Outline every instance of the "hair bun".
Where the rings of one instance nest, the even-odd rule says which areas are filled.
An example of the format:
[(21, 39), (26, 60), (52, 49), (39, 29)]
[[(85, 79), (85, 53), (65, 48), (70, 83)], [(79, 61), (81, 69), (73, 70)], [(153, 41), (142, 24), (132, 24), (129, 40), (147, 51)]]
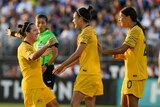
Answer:
[(23, 26), (24, 25), (18, 24), (18, 28), (22, 28)]
[(90, 11), (94, 8), (90, 5), (89, 4), (88, 11)]

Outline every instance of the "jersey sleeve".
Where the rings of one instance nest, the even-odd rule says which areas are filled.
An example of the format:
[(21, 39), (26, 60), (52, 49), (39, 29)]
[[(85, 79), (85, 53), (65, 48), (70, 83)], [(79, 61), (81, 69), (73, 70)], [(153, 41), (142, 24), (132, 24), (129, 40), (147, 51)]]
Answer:
[(130, 32), (127, 36), (123, 44), (125, 44), (131, 47), (135, 47), (136, 44), (138, 39), (138, 35), (139, 35), (137, 30), (135, 29), (131, 31)]
[(25, 59), (30, 60), (29, 57), (34, 51), (33, 48), (28, 47), (24, 47), (22, 53), (22, 54)]
[(79, 39), (80, 44), (81, 42), (87, 44), (88, 42), (91, 37), (91, 31), (85, 30), (81, 33), (81, 35)]

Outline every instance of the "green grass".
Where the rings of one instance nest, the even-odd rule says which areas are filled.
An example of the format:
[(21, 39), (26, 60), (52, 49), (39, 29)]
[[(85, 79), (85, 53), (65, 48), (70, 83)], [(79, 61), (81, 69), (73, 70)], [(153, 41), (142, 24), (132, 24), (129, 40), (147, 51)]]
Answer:
[[(0, 103), (0, 107), (24, 107), (24, 105), (22, 104), (16, 103), (18, 104), (14, 103)], [(60, 107), (70, 107), (70, 105), (61, 105), (60, 103)], [(115, 107), (113, 106), (107, 106), (103, 105), (105, 106), (95, 106), (98, 107)], [(80, 107), (86, 107), (84, 105)]]

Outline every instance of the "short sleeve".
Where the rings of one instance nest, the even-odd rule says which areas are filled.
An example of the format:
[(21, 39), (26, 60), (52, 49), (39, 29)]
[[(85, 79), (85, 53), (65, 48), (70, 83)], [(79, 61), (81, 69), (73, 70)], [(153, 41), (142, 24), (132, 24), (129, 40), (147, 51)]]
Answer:
[(87, 31), (87, 29), (83, 31), (82, 32), (80, 36), (79, 40), (80, 44), (82, 42), (86, 44), (87, 44), (89, 40), (91, 37), (91, 32), (89, 31)]
[(138, 39), (138, 35), (139, 35), (137, 30), (135, 29), (131, 31), (130, 31), (127, 36), (123, 44), (125, 44), (131, 47), (135, 47), (136, 44)]
[(30, 60), (29, 57), (34, 51), (34, 49), (30, 47), (23, 47), (23, 49), (22, 54), (25, 59)]

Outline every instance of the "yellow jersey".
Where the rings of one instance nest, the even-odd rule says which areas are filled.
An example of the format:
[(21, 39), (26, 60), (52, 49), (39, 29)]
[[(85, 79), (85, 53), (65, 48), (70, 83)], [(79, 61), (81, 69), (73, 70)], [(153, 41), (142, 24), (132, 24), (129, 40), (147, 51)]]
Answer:
[(129, 46), (131, 47), (125, 52), (126, 61), (125, 59), (125, 78), (123, 79), (128, 80), (142, 80), (147, 78), (148, 77), (147, 68), (147, 64), (146, 47), (146, 42), (144, 34), (141, 28), (137, 25), (135, 26), (131, 29), (129, 31), (124, 42), (124, 44), (128, 45)]
[(82, 74), (89, 75), (100, 75), (100, 62), (98, 50), (98, 43), (96, 35), (96, 31), (90, 26), (88, 26), (84, 28), (78, 36), (77, 43), (77, 45), (80, 45), (80, 43), (85, 43), (86, 45), (86, 47), (82, 53), (79, 59), (80, 66), (80, 70), (79, 75), (84, 75)]
[(40, 58), (35, 60), (29, 60), (29, 55), (35, 51), (35, 49), (29, 44), (25, 42), (22, 42), (18, 48), (18, 60), (20, 67), (23, 78), (22, 81), (22, 87), (23, 91), (25, 89), (29, 89), (42, 88), (46, 87), (46, 86), (43, 81), (42, 76), (42, 68), (40, 60)]

